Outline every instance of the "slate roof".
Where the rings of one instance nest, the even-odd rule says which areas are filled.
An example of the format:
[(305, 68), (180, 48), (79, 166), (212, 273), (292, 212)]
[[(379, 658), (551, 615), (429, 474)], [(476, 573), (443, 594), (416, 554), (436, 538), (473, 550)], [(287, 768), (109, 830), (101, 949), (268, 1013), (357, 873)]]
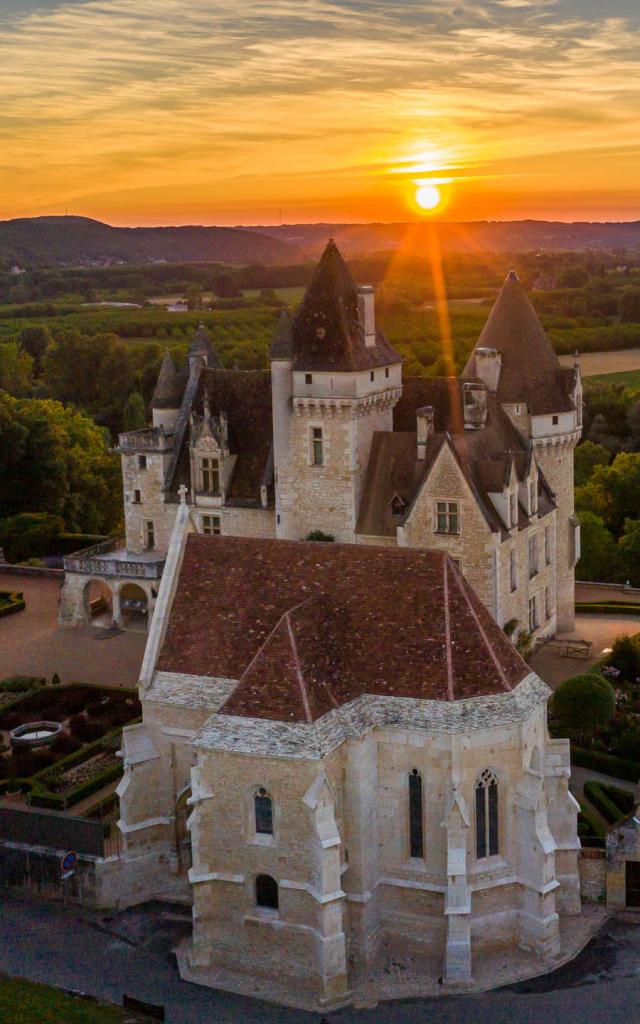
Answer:
[(270, 351), (271, 360), (287, 360), (292, 358), (293, 352), (293, 340), (291, 328), (291, 320), (287, 311), (282, 310), (277, 327), (271, 342)]
[[(208, 395), (211, 414), (216, 418), (224, 411), (228, 416), (230, 452), (237, 456), (227, 500), (229, 504), (259, 504), (262, 484), (272, 485), (273, 463), (270, 454), (272, 447), (272, 408), (271, 377), (269, 371), (235, 371), (202, 367), (189, 410), (202, 415), (204, 410), (204, 391)], [(190, 487), (190, 475), (188, 445), (186, 436), (178, 457), (171, 488), (175, 490), (182, 483)]]
[(376, 331), (376, 344), (367, 348), (358, 317), (358, 302), (357, 285), (332, 239), (325, 249), (291, 325), (291, 346), (294, 371), (359, 371), (401, 362), (401, 357), (387, 341), (380, 331)]
[(210, 337), (202, 321), (198, 326), (194, 335), (189, 351), (189, 355), (203, 355), (206, 359), (206, 363), (209, 368), (213, 368), (222, 369), (222, 363), (216, 351), (211, 342)]
[(446, 554), (415, 549), (191, 535), (188, 539), (158, 667), (160, 671), (240, 680), (219, 714), (307, 723), (363, 694), (448, 701), (508, 692), (529, 674), (528, 667)]
[(151, 404), (153, 409), (179, 409), (184, 391), (186, 381), (184, 374), (177, 371), (169, 352), (165, 350)]
[(497, 394), (499, 402), (507, 404), (526, 402), (531, 414), (536, 415), (569, 411), (574, 407), (569, 394), (569, 378), (566, 371), (562, 369), (524, 287), (512, 270), (504, 283), (478, 341), (469, 358), (462, 376), (474, 378), (476, 374), (476, 350), (481, 347), (493, 348), (502, 354), (502, 364)]
[[(395, 536), (397, 527), (405, 521), (420, 490), (444, 444), (449, 445), (460, 468), (477, 500), (491, 531), (502, 532), (505, 528), (489, 496), (491, 492), (502, 491), (513, 461), (520, 481), (528, 475), (532, 454), (527, 442), (513, 425), (494, 395), (487, 393), (487, 419), (485, 427), (479, 430), (465, 430), (462, 398), (464, 381), (456, 378), (408, 378), (403, 385), (403, 394), (394, 411), (394, 433), (376, 432), (373, 437), (356, 531), (365, 536)], [(425, 405), (434, 409), (434, 432), (428, 440), (425, 460), (417, 461), (416, 411)], [(539, 516), (545, 515), (554, 507), (553, 496), (543, 475), (539, 472)], [(406, 503), (405, 516), (394, 516), (391, 505), (395, 493)], [(522, 529), (529, 525), (529, 518), (521, 516), (519, 524)]]

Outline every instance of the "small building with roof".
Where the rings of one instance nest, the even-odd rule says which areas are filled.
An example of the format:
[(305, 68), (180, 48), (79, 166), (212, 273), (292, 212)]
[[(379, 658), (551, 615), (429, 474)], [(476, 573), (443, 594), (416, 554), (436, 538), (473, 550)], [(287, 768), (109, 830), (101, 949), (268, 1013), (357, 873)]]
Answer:
[(124, 776), (118, 788), (124, 846), (116, 888), (120, 905), (166, 896), (193, 900), (193, 937), (178, 951), (181, 975), (200, 984), (253, 992), (309, 1008), (344, 1004), (363, 986), (362, 978), (409, 954), (421, 964), (422, 984), (469, 985), (483, 957), (527, 950), (532, 974), (549, 968), (560, 952), (564, 915), (580, 914), (576, 802), (569, 792), (569, 742), (550, 738), (546, 726), (547, 687), (522, 659), (447, 553), (417, 549), (198, 535), (194, 509), (180, 503), (141, 675), (142, 722), (123, 730)]

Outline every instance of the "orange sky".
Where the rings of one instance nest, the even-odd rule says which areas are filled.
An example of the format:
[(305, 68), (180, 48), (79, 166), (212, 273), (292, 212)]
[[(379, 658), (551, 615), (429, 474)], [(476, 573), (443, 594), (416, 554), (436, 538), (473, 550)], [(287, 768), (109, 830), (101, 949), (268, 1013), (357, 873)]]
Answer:
[(66, 212), (95, 217), (116, 224), (403, 220), (419, 216), (412, 201), (417, 182), (440, 180), (444, 202), (435, 214), (445, 220), (538, 218), (555, 219), (640, 219), (640, 42), (640, 6), (636, 0), (472, 0), (193, 0), (0, 0), (0, 218)]

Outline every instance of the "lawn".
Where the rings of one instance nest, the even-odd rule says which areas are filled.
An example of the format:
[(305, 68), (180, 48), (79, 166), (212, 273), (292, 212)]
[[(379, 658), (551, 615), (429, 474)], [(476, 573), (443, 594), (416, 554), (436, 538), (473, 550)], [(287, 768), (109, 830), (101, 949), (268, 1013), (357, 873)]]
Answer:
[(141, 1019), (128, 1010), (90, 1000), (70, 996), (54, 988), (28, 981), (0, 976), (0, 1024), (122, 1024), (126, 1021), (136, 1021)]
[(618, 383), (622, 383), (625, 388), (635, 389), (640, 388), (640, 369), (632, 371), (603, 374), (588, 378), (591, 380), (597, 380), (609, 384)]

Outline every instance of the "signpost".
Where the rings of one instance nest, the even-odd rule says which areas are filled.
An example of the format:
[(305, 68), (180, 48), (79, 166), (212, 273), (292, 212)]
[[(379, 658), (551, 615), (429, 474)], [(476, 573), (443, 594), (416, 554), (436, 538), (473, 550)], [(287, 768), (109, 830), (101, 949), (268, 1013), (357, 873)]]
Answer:
[(68, 851), (61, 860), (61, 873), (62, 881), (74, 875), (77, 862), (77, 854), (73, 851)]

